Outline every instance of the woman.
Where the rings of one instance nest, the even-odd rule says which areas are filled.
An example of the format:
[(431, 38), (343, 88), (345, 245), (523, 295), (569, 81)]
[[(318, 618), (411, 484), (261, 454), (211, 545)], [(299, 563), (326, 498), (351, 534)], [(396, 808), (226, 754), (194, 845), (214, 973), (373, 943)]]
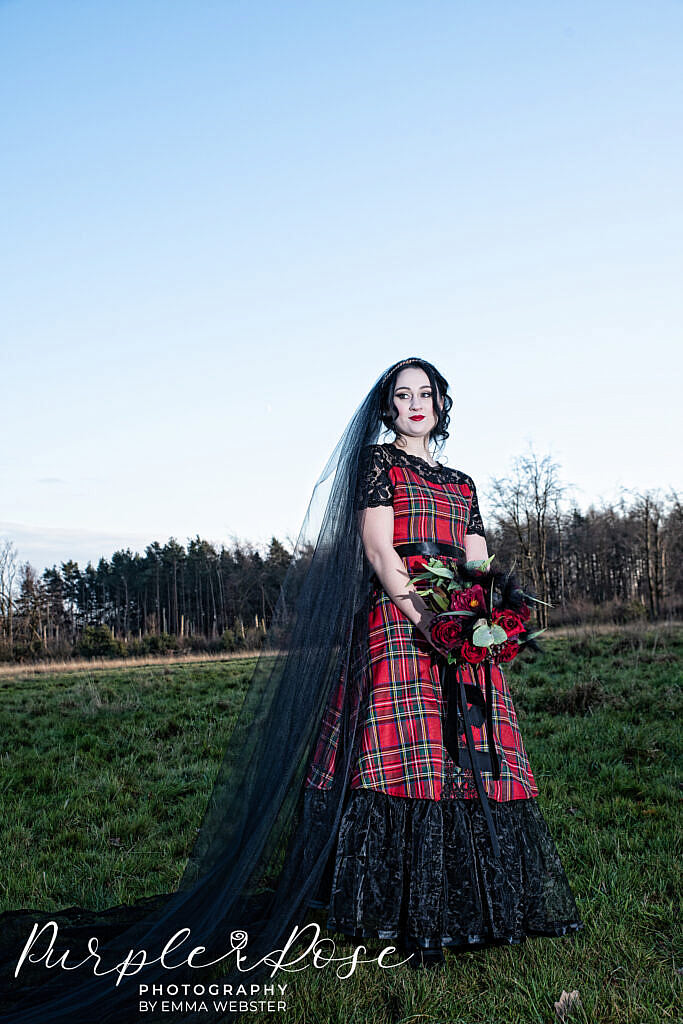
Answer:
[[(484, 726), (485, 691), (482, 667), (466, 679), (467, 713), (472, 720), (479, 782), (485, 792), (480, 801), (463, 734), (455, 762), (444, 745), (445, 717), (442, 676), (445, 663), (429, 634), (432, 613), (410, 580), (431, 553), (444, 561), (485, 559), (489, 556), (473, 480), (433, 459), (428, 442), (446, 439), (451, 402), (444, 377), (428, 363), (415, 359), (403, 361), (385, 375), (381, 398), (383, 424), (395, 433), (394, 442), (366, 447), (355, 499), (364, 551), (375, 577), (368, 608), (369, 670), (355, 682), (355, 712), (360, 720), (348, 800), (333, 861), (329, 866), (320, 902), (329, 903), (328, 928), (353, 936), (400, 939), (402, 948), (415, 951), (414, 966), (443, 964), (442, 947), (465, 947), (492, 941), (518, 942), (528, 934), (561, 935), (580, 928), (577, 910), (558, 857), (535, 800), (538, 792), (520, 735), (512, 700), (502, 670), (492, 665), (492, 709), (494, 766)], [(324, 790), (335, 768), (335, 735), (346, 687), (343, 681), (330, 704), (306, 785)], [(496, 834), (488, 834), (485, 818), (491, 801)], [(502, 856), (493, 856), (492, 841)]]
[[(433, 463), (426, 441), (445, 436), (450, 400), (445, 379), (425, 360), (410, 358), (393, 365), (378, 379), (349, 422), (315, 486), (269, 628), (177, 890), (109, 908), (24, 909), (0, 914), (1, 1024), (125, 1024), (139, 1019), (140, 986), (252, 983), (267, 971), (266, 957), (301, 940), (313, 904), (329, 904), (329, 926), (354, 934), (398, 935), (405, 947), (440, 954), (442, 945), (535, 933), (559, 934), (580, 926), (570, 891), (533, 798), (536, 792), (502, 675), (496, 675), (497, 742), (504, 757), (500, 779), (486, 778), (486, 747), (469, 767), (456, 749), (457, 768), (443, 753), (439, 701), (440, 656), (427, 639), (428, 612), (405, 578), (416, 560), (401, 553), (400, 545), (431, 539), (474, 557), (487, 553), (471, 479)], [(33, 929), (56, 927), (49, 970), (45, 962), (45, 938), (32, 951), (34, 961), (19, 958)], [(484, 779), (496, 826), (487, 831), (485, 792), (472, 800), (472, 784)], [(209, 1005), (201, 1014), (205, 1024), (232, 1019), (223, 1007)], [(163, 1014), (166, 1022), (194, 1021), (197, 1013), (182, 1007)], [(383, 427), (396, 427), (396, 446), (377, 446)], [(97, 972), (84, 944), (97, 937)], [(378, 889), (375, 906), (367, 896), (370, 883)], [(480, 707), (472, 686), (473, 722)], [(161, 954), (171, 941), (171, 965)], [(194, 946), (207, 952), (188, 958)], [(499, 841), (503, 861), (493, 857)]]

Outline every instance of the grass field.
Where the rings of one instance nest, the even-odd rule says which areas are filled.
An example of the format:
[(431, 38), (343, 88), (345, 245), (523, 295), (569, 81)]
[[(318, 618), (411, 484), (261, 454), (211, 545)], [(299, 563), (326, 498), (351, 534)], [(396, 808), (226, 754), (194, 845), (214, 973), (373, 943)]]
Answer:
[[(448, 955), (446, 972), (385, 971), (371, 964), (341, 982), (325, 970), (289, 981), (288, 1009), (284, 1015), (244, 1015), (242, 1019), (324, 1024), (531, 1024), (556, 1021), (553, 1005), (563, 991), (579, 990), (582, 1007), (568, 1020), (606, 1024), (658, 1024), (681, 1019), (676, 1002), (683, 961), (676, 944), (680, 897), (679, 833), (682, 625), (549, 636), (542, 657), (517, 660), (507, 672), (540, 794), (539, 803), (554, 835), (586, 928), (574, 939), (533, 939), (519, 946)], [(172, 889), (181, 875), (253, 660), (235, 660), (93, 668), (35, 674), (25, 669), (0, 678), (0, 894), (1, 910), (26, 906), (49, 909), (78, 904), (99, 908)]]

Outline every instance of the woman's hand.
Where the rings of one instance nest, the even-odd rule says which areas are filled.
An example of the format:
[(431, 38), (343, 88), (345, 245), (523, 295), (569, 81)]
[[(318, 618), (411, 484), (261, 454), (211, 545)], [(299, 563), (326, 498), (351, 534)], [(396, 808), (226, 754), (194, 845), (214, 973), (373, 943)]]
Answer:
[(430, 610), (427, 610), (418, 623), (417, 627), (425, 638), (431, 647), (440, 654), (444, 656), (448, 654), (447, 650), (435, 642), (430, 631), (432, 620), (436, 617), (437, 613)]

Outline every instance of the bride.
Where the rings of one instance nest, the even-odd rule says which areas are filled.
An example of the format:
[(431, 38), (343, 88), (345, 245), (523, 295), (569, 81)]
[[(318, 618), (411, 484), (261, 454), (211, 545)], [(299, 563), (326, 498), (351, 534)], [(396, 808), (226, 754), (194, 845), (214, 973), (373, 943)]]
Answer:
[[(489, 714), (493, 736), (486, 736), (483, 667), (464, 680), (476, 751), (475, 765), (468, 761), (464, 735), (455, 762), (444, 743), (443, 663), (430, 637), (429, 624), (433, 616), (409, 579), (431, 554), (445, 561), (487, 559), (488, 551), (474, 481), (462, 471), (444, 466), (433, 457), (429, 442), (445, 440), (451, 403), (444, 377), (424, 360), (408, 359), (387, 371), (380, 397), (382, 423), (395, 434), (394, 442), (368, 445), (363, 451), (355, 503), (365, 555), (373, 570), (366, 628), (353, 640), (359, 666), (351, 683), (343, 681), (330, 704), (306, 784), (325, 790), (336, 765), (336, 735), (346, 689), (353, 691), (352, 710), (359, 721), (349, 789), (336, 847), (319, 902), (329, 905), (328, 927), (353, 937), (392, 938), (413, 953), (413, 966), (443, 965), (443, 947), (466, 948), (491, 942), (518, 942), (528, 935), (563, 935), (580, 927), (577, 910), (556, 851), (535, 799), (538, 791), (522, 741), (510, 692), (501, 668), (493, 664)], [(370, 657), (364, 663), (362, 647), (367, 643)]]

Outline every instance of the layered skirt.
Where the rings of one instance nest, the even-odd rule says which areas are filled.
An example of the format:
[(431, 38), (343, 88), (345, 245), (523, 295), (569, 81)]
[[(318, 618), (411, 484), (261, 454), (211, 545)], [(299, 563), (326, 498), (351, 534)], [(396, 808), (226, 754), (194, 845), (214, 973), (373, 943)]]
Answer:
[(391, 939), (404, 950), (470, 947), (499, 942), (518, 943), (528, 936), (561, 936), (582, 928), (575, 901), (551, 836), (535, 799), (490, 803), (501, 854), (497, 860), (493, 855), (490, 836), (478, 799), (440, 801), (397, 797), (363, 788), (351, 790), (341, 822), (335, 854), (328, 867), (320, 893), (328, 911), (327, 928), (351, 937)]

